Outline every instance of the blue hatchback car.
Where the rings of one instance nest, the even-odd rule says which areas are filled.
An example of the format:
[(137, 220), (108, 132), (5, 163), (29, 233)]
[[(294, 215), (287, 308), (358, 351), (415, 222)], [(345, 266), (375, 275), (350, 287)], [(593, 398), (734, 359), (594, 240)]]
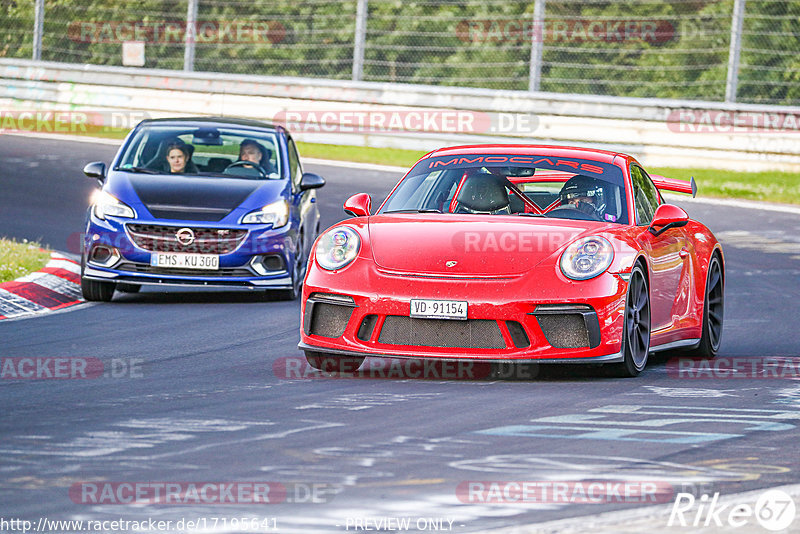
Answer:
[(115, 291), (136, 292), (144, 285), (220, 287), (243, 287), (268, 290), (285, 299), (297, 299), (312, 245), (320, 228), (315, 190), (325, 184), (323, 177), (303, 171), (294, 141), (284, 128), (256, 121), (223, 118), (147, 119), (129, 133), (108, 170), (103, 162), (88, 163), (83, 172), (101, 184), (88, 211), (82, 254), (81, 283), (84, 299), (92, 301), (110, 301)]

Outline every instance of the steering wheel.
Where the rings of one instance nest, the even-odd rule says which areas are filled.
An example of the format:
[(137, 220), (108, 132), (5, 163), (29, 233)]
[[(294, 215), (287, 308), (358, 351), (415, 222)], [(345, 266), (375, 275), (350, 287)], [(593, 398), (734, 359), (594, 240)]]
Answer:
[(260, 164), (252, 162), (248, 160), (239, 160), (227, 166), (223, 172), (227, 173), (227, 171), (233, 168), (242, 167), (246, 168), (249, 167), (255, 169), (258, 173), (261, 179), (267, 178), (268, 172)]
[(599, 215), (587, 213), (572, 205), (563, 205), (555, 208), (544, 213), (546, 216), (556, 218), (563, 218), (576, 220), (603, 221), (603, 220)]

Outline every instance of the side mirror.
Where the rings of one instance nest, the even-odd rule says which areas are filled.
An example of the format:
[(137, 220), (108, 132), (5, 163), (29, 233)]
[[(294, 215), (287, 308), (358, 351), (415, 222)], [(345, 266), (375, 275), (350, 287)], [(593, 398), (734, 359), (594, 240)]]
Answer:
[(105, 181), (106, 177), (106, 167), (105, 163), (101, 162), (93, 162), (87, 164), (83, 169), (84, 174), (88, 177), (96, 179), (101, 185)]
[(346, 213), (353, 216), (369, 216), (371, 208), (371, 197), (365, 193), (360, 193), (354, 195), (347, 199), (343, 206)]
[(670, 229), (685, 226), (689, 220), (689, 216), (684, 210), (677, 206), (669, 204), (663, 204), (658, 207), (648, 230), (655, 236), (659, 235)]
[(319, 188), (325, 185), (325, 180), (320, 176), (316, 174), (312, 173), (304, 173), (301, 178), (299, 185), (299, 189), (302, 191)]

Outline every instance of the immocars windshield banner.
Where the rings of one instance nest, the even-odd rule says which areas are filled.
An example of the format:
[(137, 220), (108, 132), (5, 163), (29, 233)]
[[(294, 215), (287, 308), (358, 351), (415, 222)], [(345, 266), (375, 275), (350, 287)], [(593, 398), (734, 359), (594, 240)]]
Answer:
[(624, 185), (621, 169), (615, 165), (592, 160), (569, 158), (563, 158), (552, 156), (539, 156), (508, 154), (484, 154), (464, 155), (459, 155), (435, 157), (422, 160), (409, 172), (409, 176), (431, 172), (437, 170), (474, 168), (479, 167), (518, 167), (544, 169), (581, 174), (601, 179), (620, 186)]

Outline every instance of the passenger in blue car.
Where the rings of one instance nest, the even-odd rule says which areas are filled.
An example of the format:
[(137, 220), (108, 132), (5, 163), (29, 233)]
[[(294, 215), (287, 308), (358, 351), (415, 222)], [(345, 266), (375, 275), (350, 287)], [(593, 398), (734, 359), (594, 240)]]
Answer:
[(186, 144), (180, 143), (171, 143), (167, 148), (167, 161), (169, 168), (169, 172), (173, 174), (181, 174), (187, 172), (187, 165), (191, 157), (191, 153)]

